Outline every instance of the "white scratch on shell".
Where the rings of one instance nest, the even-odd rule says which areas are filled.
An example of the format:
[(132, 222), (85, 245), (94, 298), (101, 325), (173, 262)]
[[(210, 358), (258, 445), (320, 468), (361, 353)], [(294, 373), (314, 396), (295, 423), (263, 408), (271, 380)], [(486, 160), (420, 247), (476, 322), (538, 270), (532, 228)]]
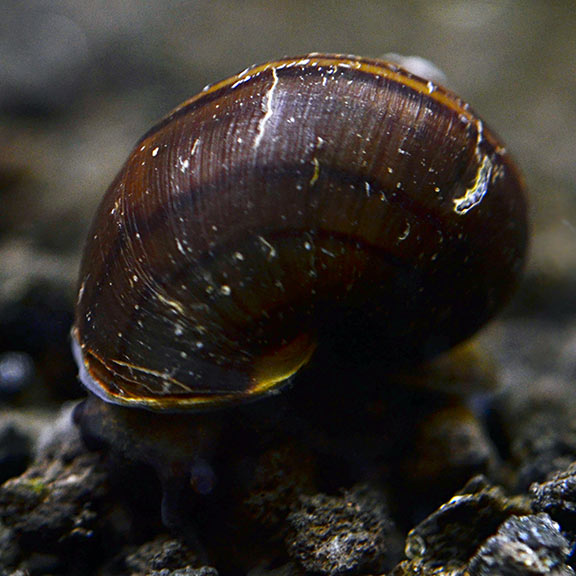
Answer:
[(268, 91), (265, 98), (265, 113), (258, 123), (258, 131), (253, 146), (257, 150), (261, 143), (266, 127), (266, 125), (273, 114), (274, 110), (272, 105), (274, 92), (278, 84), (278, 77), (275, 68), (271, 68), (274, 81), (271, 87)]
[(404, 230), (400, 236), (398, 237), (398, 241), (401, 242), (407, 239), (410, 233), (411, 227), (409, 222), (406, 222), (406, 226)]
[(156, 292), (155, 296), (162, 302), (183, 316), (185, 314), (185, 310), (180, 303), (163, 295), (159, 292)]
[(313, 174), (311, 178), (309, 183), (311, 187), (313, 187), (317, 181), (319, 177), (320, 173), (320, 164), (319, 160), (315, 157), (311, 160), (314, 166)]
[(473, 184), (467, 189), (462, 197), (453, 199), (454, 208), (454, 212), (462, 216), (481, 203), (487, 191), (492, 179), (494, 165), (490, 156), (482, 154), (481, 147), (483, 140), (483, 123), (478, 120), (477, 127), (477, 138), (475, 154), (479, 164)]
[(477, 172), (475, 180), (471, 187), (467, 188), (463, 197), (453, 199), (454, 207), (454, 212), (460, 215), (463, 215), (482, 202), (491, 180), (493, 165), (490, 157), (486, 155), (483, 158)]
[(273, 245), (268, 242), (264, 237), (260, 236), (258, 236), (258, 238), (267, 249), (269, 250), (267, 258), (269, 261), (277, 256), (277, 252)]
[(177, 247), (179, 252), (184, 255), (186, 254), (186, 250), (185, 247), (179, 238), (174, 239), (176, 240)]

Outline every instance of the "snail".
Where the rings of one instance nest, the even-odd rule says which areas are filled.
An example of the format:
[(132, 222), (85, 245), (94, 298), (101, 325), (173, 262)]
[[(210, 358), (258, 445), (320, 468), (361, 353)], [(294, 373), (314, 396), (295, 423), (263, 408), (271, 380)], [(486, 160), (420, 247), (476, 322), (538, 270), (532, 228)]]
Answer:
[[(258, 65), (211, 86), (178, 107), (141, 138), (101, 202), (85, 247), (72, 339), (81, 380), (93, 398), (80, 419), (94, 425), (93, 413), (102, 409), (125, 415), (136, 435), (175, 422), (187, 422), (188, 447), (178, 461), (194, 460), (207, 435), (198, 436), (194, 421), (215, 430), (221, 426), (228, 408), (278, 395), (306, 365), (328, 355), (336, 361), (389, 367), (418, 364), (443, 352), (472, 336), (507, 303), (521, 276), (527, 245), (527, 209), (522, 177), (503, 144), (466, 103), (446, 89), (385, 61), (349, 56), (312, 54)], [(164, 442), (175, 445), (180, 432), (172, 432)], [(143, 451), (161, 454), (151, 441)]]

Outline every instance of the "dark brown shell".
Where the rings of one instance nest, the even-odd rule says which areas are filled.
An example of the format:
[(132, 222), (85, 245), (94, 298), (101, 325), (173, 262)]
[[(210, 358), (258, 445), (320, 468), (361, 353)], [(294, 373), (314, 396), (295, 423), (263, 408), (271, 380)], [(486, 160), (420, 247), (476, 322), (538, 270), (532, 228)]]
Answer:
[(337, 356), (359, 354), (362, 360), (394, 365), (425, 359), (469, 337), (506, 302), (522, 270), (526, 244), (526, 207), (521, 178), (502, 144), (465, 103), (448, 91), (386, 62), (345, 56), (313, 55), (260, 65), (210, 87), (175, 110), (142, 138), (101, 202), (84, 254), (74, 331), (75, 350), (84, 384), (105, 400), (155, 409), (190, 409), (250, 398), (276, 389), (308, 361), (317, 346), (331, 347)]

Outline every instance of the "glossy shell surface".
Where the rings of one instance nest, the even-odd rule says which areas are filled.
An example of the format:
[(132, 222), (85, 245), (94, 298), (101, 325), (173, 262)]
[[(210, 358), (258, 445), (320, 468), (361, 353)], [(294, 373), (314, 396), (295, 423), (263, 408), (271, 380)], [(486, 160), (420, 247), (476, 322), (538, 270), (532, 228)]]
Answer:
[(345, 56), (313, 55), (263, 64), (210, 87), (175, 110), (141, 139), (104, 197), (94, 222), (84, 254), (73, 339), (83, 383), (105, 400), (157, 410), (187, 410), (252, 398), (275, 390), (311, 358), (317, 346), (386, 366), (418, 361), (438, 353), (470, 336), (507, 301), (521, 272), (526, 246), (526, 207), (521, 178), (501, 142), (464, 102), (447, 90), (385, 62)]

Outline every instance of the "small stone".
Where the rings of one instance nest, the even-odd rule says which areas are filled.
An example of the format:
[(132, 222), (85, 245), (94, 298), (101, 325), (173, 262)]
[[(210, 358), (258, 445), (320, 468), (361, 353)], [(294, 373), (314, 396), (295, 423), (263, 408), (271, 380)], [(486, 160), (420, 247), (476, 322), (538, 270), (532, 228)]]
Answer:
[(126, 566), (134, 573), (140, 573), (147, 574), (152, 570), (156, 572), (162, 572), (167, 570), (171, 575), (173, 570), (180, 570), (199, 563), (197, 555), (178, 540), (167, 536), (159, 536), (153, 540), (142, 545), (135, 551), (127, 556), (125, 560)]
[[(93, 538), (93, 530), (98, 520), (96, 501), (100, 500), (106, 492), (105, 484), (106, 476), (98, 455), (86, 453), (81, 445), (79, 435), (69, 422), (51, 441), (43, 444), (34, 463), (20, 476), (10, 479), (0, 487), (0, 517), (32, 550), (39, 550), (46, 546), (62, 545), (66, 543), (90, 542)], [(54, 428), (62, 427), (62, 417), (54, 419)], [(70, 414), (68, 410), (66, 418), (70, 421)]]
[(576, 530), (576, 462), (565, 470), (556, 474), (548, 481), (537, 484), (533, 484), (530, 488), (530, 492), (533, 500), (532, 507), (535, 512), (545, 512), (562, 525), (563, 529), (572, 531)]
[(500, 576), (543, 576), (553, 574), (573, 574), (572, 568), (567, 567), (565, 563), (570, 553), (570, 545), (568, 541), (561, 533), (558, 524), (550, 519), (546, 514), (527, 516), (512, 516), (500, 526), (496, 535), (489, 538), (469, 562), (469, 576), (490, 576), (496, 574)]
[(482, 476), (478, 476), (472, 480), (458, 493), (422, 522), (409, 533), (406, 542), (406, 554), (409, 559), (419, 563), (464, 565), (483, 541), (495, 533), (499, 525), (513, 514), (528, 514), (530, 510), (528, 504), (520, 500), (508, 498), (500, 487), (493, 486)]
[(382, 562), (388, 554), (388, 537), (392, 531), (392, 523), (383, 504), (382, 496), (375, 490), (364, 487), (358, 487), (340, 497), (334, 497), (321, 494), (300, 497), (300, 506), (287, 517), (291, 530), (287, 538), (288, 553), (309, 572), (331, 575), (357, 572), (361, 570), (378, 572)]
[(195, 568), (187, 567), (182, 569), (170, 570), (171, 569), (154, 570), (145, 572), (145, 576), (218, 576), (218, 573), (215, 568), (209, 567), (205, 567)]

